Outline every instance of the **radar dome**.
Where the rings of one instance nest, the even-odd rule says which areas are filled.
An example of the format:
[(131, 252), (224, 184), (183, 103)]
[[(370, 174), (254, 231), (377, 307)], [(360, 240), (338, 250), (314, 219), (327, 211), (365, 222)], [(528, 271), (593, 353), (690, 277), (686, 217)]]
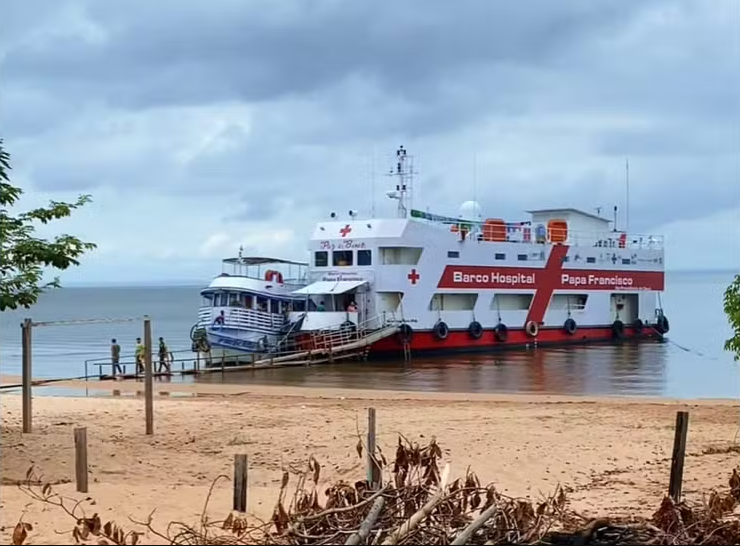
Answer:
[(470, 200), (462, 203), (459, 209), (459, 216), (461, 219), (474, 220), (480, 220), (482, 216), (481, 212), (481, 208), (478, 202)]

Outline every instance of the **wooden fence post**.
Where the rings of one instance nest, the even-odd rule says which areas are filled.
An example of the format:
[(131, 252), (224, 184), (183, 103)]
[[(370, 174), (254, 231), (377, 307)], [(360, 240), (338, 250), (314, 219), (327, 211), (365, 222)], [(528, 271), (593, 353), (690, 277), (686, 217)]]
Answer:
[(153, 435), (153, 383), (152, 352), (151, 323), (149, 316), (145, 314), (144, 319), (144, 337), (145, 359), (145, 409), (146, 431), (146, 435)]
[(32, 332), (33, 324), (31, 318), (26, 318), (21, 325), (22, 331), (22, 423), (23, 433), (32, 433)]
[(87, 448), (87, 442), (86, 427), (74, 428), (75, 460), (76, 488), (78, 492), (84, 493), (88, 493), (88, 471)]
[(376, 458), (376, 409), (372, 407), (368, 409), (367, 454), (367, 480), (371, 488), (378, 488), (381, 484), (381, 474), (379, 465)]
[(240, 512), (245, 513), (247, 508), (248, 467), (247, 454), (236, 454), (234, 460), (234, 472), (233, 495), (233, 510)]
[(680, 502), (680, 498), (682, 493), (682, 486), (684, 463), (688, 429), (689, 415), (688, 411), (678, 411), (676, 417), (676, 422), (671, 467), (669, 487), (669, 494), (676, 503)]

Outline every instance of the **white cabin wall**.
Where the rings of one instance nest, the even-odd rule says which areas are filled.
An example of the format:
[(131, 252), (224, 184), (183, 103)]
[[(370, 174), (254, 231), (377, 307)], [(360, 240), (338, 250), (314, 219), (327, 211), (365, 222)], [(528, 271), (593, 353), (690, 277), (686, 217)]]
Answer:
[(651, 291), (639, 292), (638, 304), (639, 306), (639, 317), (644, 321), (654, 322), (655, 318), (655, 312), (657, 308), (657, 293)]

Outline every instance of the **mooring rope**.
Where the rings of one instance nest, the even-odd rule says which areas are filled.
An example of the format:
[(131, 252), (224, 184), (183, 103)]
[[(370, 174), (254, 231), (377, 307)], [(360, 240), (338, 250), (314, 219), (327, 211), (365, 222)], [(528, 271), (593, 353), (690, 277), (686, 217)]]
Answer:
[(68, 320), (48, 321), (32, 322), (32, 327), (60, 326), (75, 325), (94, 324), (117, 323), (127, 323), (141, 321), (145, 320), (141, 317), (136, 317), (132, 318), (110, 318), (88, 319), (76, 319)]

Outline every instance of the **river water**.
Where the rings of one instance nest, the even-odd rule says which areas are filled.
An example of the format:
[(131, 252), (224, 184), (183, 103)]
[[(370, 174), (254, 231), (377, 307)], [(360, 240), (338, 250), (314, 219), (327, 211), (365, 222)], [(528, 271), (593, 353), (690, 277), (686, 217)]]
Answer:
[[(345, 362), (337, 364), (208, 375), (197, 381), (227, 381), (231, 383), (424, 391), (534, 393), (599, 395), (642, 395), (687, 398), (737, 398), (740, 394), (740, 376), (737, 363), (721, 347), (731, 332), (722, 310), (722, 293), (733, 277), (733, 272), (707, 273), (668, 273), (664, 309), (671, 322), (670, 340), (663, 343), (637, 343), (438, 357), (412, 357), (411, 362)], [(152, 316), (153, 337), (164, 336), (172, 350), (189, 348), (189, 330), (196, 319), (200, 287), (133, 287), (129, 288), (67, 288), (48, 293), (30, 310), (5, 312), (0, 315), (0, 373), (20, 374), (20, 322), (27, 316), (39, 321), (121, 317)], [(33, 329), (34, 377), (71, 377), (84, 375), (84, 360), (108, 356), (110, 338), (117, 337), (125, 353), (132, 353), (136, 336), (142, 335), (141, 322), (45, 327)]]

